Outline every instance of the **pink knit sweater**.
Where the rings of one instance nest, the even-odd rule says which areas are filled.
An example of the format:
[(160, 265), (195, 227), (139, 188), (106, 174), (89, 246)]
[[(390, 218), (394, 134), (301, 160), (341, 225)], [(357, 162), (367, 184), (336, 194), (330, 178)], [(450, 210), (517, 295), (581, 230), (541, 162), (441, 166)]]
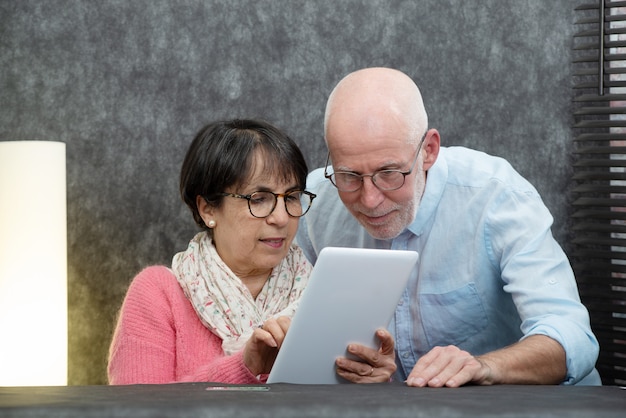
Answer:
[(222, 340), (207, 329), (201, 322), (191, 304), (185, 296), (173, 273), (168, 268), (161, 266), (153, 266), (145, 269), (134, 278), (125, 297), (109, 353), (108, 374), (109, 384), (125, 384), (188, 382), (259, 383), (259, 381), (244, 365), (242, 351), (230, 356), (225, 356), (221, 346)]

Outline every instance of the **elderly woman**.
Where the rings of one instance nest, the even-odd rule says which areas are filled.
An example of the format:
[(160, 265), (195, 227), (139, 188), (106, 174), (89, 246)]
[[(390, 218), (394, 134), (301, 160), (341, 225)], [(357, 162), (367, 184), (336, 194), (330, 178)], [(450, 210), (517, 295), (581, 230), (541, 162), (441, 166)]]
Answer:
[(126, 295), (110, 349), (108, 369), (109, 384), (163, 383), (187, 381), (207, 381), (231, 383), (260, 383), (269, 373), (312, 268), (301, 251), (292, 241), (298, 228), (298, 218), (307, 212), (315, 196), (304, 190), (307, 172), (306, 163), (297, 145), (284, 133), (265, 122), (253, 120), (234, 120), (213, 123), (203, 128), (193, 140), (182, 166), (180, 188), (182, 197), (202, 231), (192, 238), (187, 249), (174, 256), (171, 269), (163, 266), (148, 267), (135, 277)]

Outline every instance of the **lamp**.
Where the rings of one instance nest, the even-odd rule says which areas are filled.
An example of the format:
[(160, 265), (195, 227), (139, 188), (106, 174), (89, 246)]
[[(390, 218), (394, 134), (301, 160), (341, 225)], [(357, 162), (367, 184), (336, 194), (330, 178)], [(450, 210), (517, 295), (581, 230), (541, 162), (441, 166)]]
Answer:
[(0, 141), (0, 382), (0, 386), (24, 386), (67, 385), (67, 240), (65, 143), (50, 141)]

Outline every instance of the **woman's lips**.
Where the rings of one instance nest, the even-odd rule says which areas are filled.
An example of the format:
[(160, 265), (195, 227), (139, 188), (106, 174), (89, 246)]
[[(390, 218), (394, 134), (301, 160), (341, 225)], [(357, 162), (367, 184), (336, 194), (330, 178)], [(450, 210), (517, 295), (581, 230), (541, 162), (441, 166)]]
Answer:
[(265, 239), (261, 239), (262, 242), (269, 246), (273, 248), (280, 248), (282, 247), (285, 240), (284, 238), (267, 238)]

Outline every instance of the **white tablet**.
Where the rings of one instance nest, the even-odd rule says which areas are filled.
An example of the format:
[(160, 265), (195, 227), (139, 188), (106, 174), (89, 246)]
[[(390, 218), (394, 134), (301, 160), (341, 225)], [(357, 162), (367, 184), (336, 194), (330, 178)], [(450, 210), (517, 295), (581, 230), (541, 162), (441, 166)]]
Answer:
[(358, 343), (371, 347), (378, 347), (375, 329), (387, 327), (418, 258), (418, 253), (414, 251), (325, 247), (320, 253), (307, 286), (302, 295), (299, 308), (293, 318), (288, 332), (268, 378), (268, 383), (329, 384), (348, 383), (335, 373), (335, 358), (346, 356), (348, 343)]

